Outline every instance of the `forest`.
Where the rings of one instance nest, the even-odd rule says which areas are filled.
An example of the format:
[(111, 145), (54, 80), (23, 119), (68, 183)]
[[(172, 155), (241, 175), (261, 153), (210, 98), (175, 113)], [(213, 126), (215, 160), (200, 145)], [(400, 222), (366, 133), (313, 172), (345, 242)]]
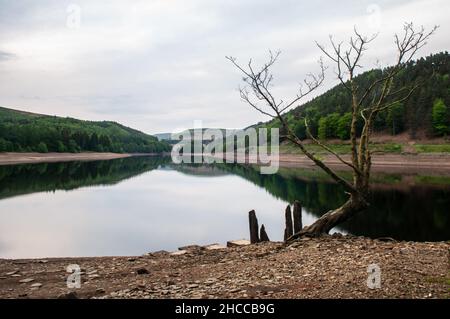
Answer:
[[(406, 67), (399, 73), (394, 81), (392, 92), (418, 84), (420, 85), (405, 102), (393, 105), (389, 110), (379, 113), (374, 124), (374, 131), (387, 134), (394, 135), (407, 132), (411, 138), (428, 138), (446, 136), (450, 133), (450, 81), (449, 76), (450, 70), (450, 58), (448, 52), (442, 52), (407, 63)], [(286, 115), (289, 123), (299, 138), (303, 139), (307, 138), (305, 123), (305, 116), (312, 134), (321, 139), (330, 139), (334, 138), (345, 140), (349, 138), (351, 118), (351, 96), (341, 83), (325, 93), (292, 110)], [(362, 90), (375, 80), (380, 78), (389, 71), (389, 67), (384, 69), (375, 69), (362, 73), (355, 78), (355, 82)], [(267, 123), (258, 123), (257, 126), (280, 127), (278, 119)], [(359, 129), (363, 127), (363, 120), (360, 116), (359, 123)]]
[(69, 152), (73, 153), (85, 151), (127, 153), (158, 153), (170, 151), (170, 146), (165, 142), (161, 142), (155, 137), (110, 121), (96, 122), (31, 113), (0, 107), (0, 152)]

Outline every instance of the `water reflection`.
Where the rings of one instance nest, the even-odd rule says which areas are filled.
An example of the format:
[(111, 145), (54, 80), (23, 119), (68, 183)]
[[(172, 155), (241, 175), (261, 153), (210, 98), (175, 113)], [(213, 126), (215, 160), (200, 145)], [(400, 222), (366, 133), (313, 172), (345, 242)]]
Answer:
[[(435, 241), (448, 240), (450, 236), (450, 185), (430, 185), (419, 183), (404, 183), (401, 176), (391, 175), (383, 176), (375, 176), (375, 182), (371, 192), (371, 207), (347, 222), (341, 225), (346, 232), (375, 238), (380, 237), (391, 237), (401, 240), (428, 241)], [(223, 168), (243, 177), (266, 189), (274, 196), (287, 202), (300, 201), (307, 211), (318, 217), (329, 210), (337, 207), (345, 202), (347, 198), (341, 187), (325, 178), (320, 173), (296, 169), (282, 169), (279, 174), (271, 175), (262, 175), (256, 170), (250, 166), (242, 166), (234, 165)], [(417, 176), (417, 181), (424, 180), (423, 176)], [(440, 182), (450, 181), (441, 177)]]
[[(133, 255), (161, 249), (173, 250), (180, 246), (192, 243), (204, 244), (248, 237), (247, 212), (252, 209), (256, 210), (260, 222), (264, 223), (271, 239), (282, 240), (284, 226), (283, 214), (286, 203), (297, 199), (302, 203), (304, 224), (309, 224), (323, 213), (345, 201), (345, 195), (339, 187), (314, 172), (291, 169), (283, 169), (276, 175), (260, 175), (259, 170), (250, 166), (232, 165), (175, 165), (167, 158), (136, 157), (107, 161), (58, 163), (6, 166), (0, 167), (0, 257), (90, 256), (97, 255)], [(391, 176), (388, 186), (378, 186), (373, 189), (372, 208), (343, 225), (341, 231), (373, 237), (387, 236), (407, 240), (446, 240), (450, 238), (450, 187), (435, 187), (420, 185), (405, 187)]]

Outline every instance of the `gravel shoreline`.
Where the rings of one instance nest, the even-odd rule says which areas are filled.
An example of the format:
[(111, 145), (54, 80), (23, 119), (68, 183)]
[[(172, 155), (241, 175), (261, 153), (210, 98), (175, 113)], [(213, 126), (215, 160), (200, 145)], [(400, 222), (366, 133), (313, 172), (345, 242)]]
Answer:
[[(225, 248), (219, 245), (207, 247), (189, 246), (175, 253), (161, 251), (140, 256), (130, 257), (57, 258), (22, 260), (0, 260), (0, 298), (205, 298), (437, 298), (450, 298), (450, 242), (409, 242), (385, 241), (337, 234), (318, 238), (305, 238), (290, 245), (277, 242), (270, 242), (253, 245), (243, 245)], [(66, 285), (66, 267), (70, 264), (78, 264), (81, 268), (81, 289), (69, 289)], [(371, 289), (367, 286), (369, 264), (378, 264), (381, 271), (381, 288)]]

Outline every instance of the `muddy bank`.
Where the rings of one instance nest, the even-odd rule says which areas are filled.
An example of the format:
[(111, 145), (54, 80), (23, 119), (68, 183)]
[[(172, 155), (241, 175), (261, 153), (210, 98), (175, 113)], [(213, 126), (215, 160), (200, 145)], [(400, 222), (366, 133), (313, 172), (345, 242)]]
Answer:
[[(382, 241), (359, 237), (335, 235), (312, 239), (306, 238), (289, 246), (273, 242), (224, 248), (220, 246), (206, 247), (193, 246), (175, 253), (159, 252), (133, 257), (64, 258), (31, 260), (0, 260), (0, 298), (62, 298), (67, 297), (88, 298), (445, 298), (449, 297), (450, 281), (449, 252), (450, 244), (441, 242), (432, 243)], [(66, 285), (66, 267), (70, 264), (78, 264), (81, 268), (81, 289), (68, 289)], [(367, 284), (369, 264), (378, 264), (381, 271), (380, 288), (370, 289)]]
[[(434, 175), (439, 174), (444, 174), (450, 176), (450, 154), (445, 153), (409, 154), (376, 154), (372, 155), (372, 171), (375, 172), (407, 174), (421, 174), (421, 173)], [(301, 154), (281, 153), (279, 155), (278, 166), (286, 168), (319, 168), (306, 156)], [(344, 164), (333, 155), (325, 154), (319, 156), (321, 160), (334, 169), (338, 171), (349, 171), (352, 169), (349, 166)], [(239, 154), (239, 162), (250, 164), (258, 163), (258, 158), (253, 155), (249, 155)], [(217, 158), (221, 158), (224, 163), (227, 158), (233, 158), (233, 155), (214, 156)], [(350, 155), (339, 155), (345, 160), (351, 162)], [(275, 160), (271, 162), (267, 159), (271, 166), (276, 166)], [(263, 164), (261, 165), (267, 165), (267, 162)], [(235, 157), (236, 162), (238, 157)]]
[[(372, 157), (372, 172), (397, 173), (443, 173), (450, 174), (450, 154), (418, 154), (414, 155), (410, 154), (374, 154)], [(280, 154), (280, 167), (311, 167), (315, 166), (313, 162), (310, 159), (303, 155), (291, 154)], [(332, 155), (325, 155), (320, 157), (327, 164), (340, 170), (351, 170), (348, 166), (339, 161), (337, 158)], [(343, 159), (350, 161), (350, 155), (342, 155)]]
[(81, 153), (0, 153), (0, 165), (9, 165), (31, 163), (57, 162), (78, 161), (106, 160), (129, 157), (133, 155), (129, 154), (107, 153), (86, 152)]
[[(372, 159), (373, 163), (372, 168), (373, 172), (396, 173), (413, 173), (442, 174), (450, 175), (450, 154), (419, 154), (415, 155), (407, 154), (375, 154)], [(0, 153), (0, 165), (9, 165), (29, 163), (59, 162), (74, 161), (83, 161), (106, 160), (136, 156), (154, 156), (161, 155), (170, 156), (170, 154), (129, 154), (107, 153), (85, 152), (81, 153)], [(306, 168), (315, 167), (314, 163), (304, 155), (294, 154), (280, 154), (279, 159), (279, 167), (291, 167)], [(333, 167), (338, 170), (349, 170), (349, 167), (341, 162), (332, 155), (321, 156), (325, 163)], [(248, 157), (247, 160), (253, 162), (256, 160)], [(349, 159), (348, 155), (342, 155), (343, 158)]]

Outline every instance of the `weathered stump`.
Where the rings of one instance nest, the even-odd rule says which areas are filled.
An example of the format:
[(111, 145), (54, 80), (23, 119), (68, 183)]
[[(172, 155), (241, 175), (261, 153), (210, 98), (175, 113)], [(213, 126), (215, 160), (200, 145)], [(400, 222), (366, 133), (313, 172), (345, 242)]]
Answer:
[(301, 205), (298, 201), (294, 201), (293, 208), (293, 225), (294, 233), (296, 233), (300, 231), (303, 228), (302, 223), (302, 209)]
[(265, 229), (264, 224), (261, 225), (260, 234), (260, 240), (261, 242), (270, 241), (270, 240), (267, 234)]
[(260, 241), (258, 231), (259, 231), (258, 222), (255, 211), (253, 210), (252, 209), (249, 213), (249, 217), (250, 237), (250, 243), (252, 244), (257, 243)]
[(285, 241), (290, 237), (293, 235), (293, 226), (291, 210), (290, 206), (289, 205), (286, 207), (285, 214), (285, 228), (284, 239)]

